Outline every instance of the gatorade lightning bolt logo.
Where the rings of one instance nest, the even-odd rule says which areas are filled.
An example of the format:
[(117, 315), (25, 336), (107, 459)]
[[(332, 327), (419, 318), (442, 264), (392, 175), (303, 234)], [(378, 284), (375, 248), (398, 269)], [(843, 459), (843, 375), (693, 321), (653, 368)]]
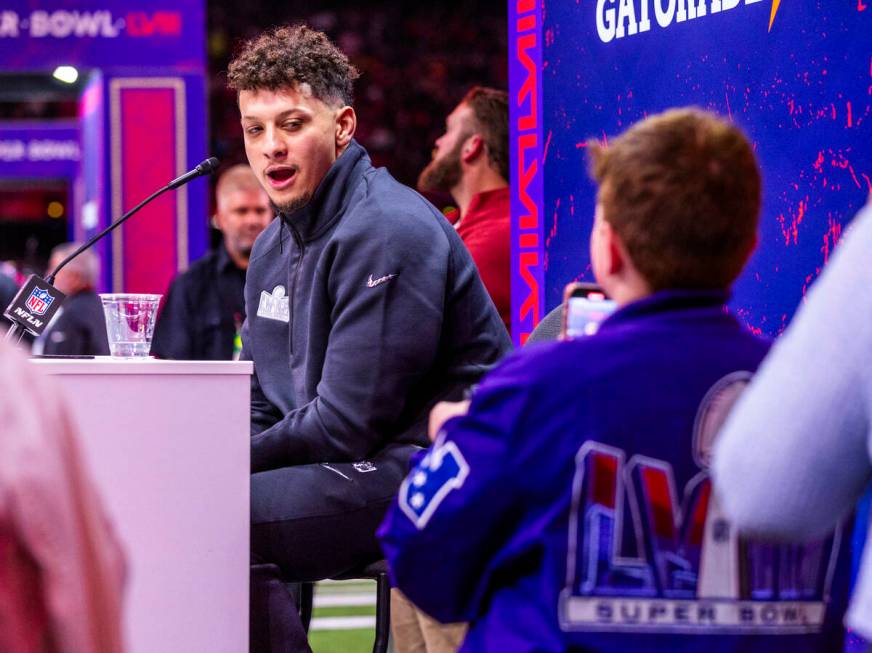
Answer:
[(771, 33), (771, 29), (780, 4), (780, 0), (773, 0), (772, 4), (768, 29)]

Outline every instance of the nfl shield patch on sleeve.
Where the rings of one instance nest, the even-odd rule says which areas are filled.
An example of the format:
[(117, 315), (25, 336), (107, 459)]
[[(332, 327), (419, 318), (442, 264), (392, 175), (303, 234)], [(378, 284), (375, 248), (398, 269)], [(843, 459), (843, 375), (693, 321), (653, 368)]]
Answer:
[(401, 509), (420, 531), (425, 527), (439, 506), (452, 491), (461, 488), (470, 471), (468, 463), (454, 442), (437, 443), (403, 482), (400, 488), (398, 500)]

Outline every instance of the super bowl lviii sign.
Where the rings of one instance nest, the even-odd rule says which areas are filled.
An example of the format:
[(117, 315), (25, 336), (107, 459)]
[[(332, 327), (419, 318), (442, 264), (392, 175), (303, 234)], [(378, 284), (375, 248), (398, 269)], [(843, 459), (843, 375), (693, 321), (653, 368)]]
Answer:
[[(70, 238), (85, 239), (168, 182), (203, 160), (206, 156), (205, 83), (205, 18), (202, 0), (179, 3), (162, 0), (131, 2), (116, 0), (11, 0), (0, 4), (0, 72), (52, 72), (57, 66), (73, 66), (85, 80), (79, 99), (78, 119), (72, 124), (0, 124), (0, 178), (64, 178), (75, 192)], [(201, 180), (156, 200), (99, 246), (105, 277), (101, 286), (116, 291), (163, 292), (174, 274), (206, 250), (207, 184)], [(64, 151), (59, 150), (57, 129), (66, 128)], [(49, 151), (45, 144), (49, 139), (56, 143)]]
[(559, 304), (566, 282), (591, 278), (587, 245), (595, 202), (595, 187), (587, 174), (586, 141), (592, 137), (606, 141), (643, 117), (676, 106), (696, 105), (730, 118), (750, 136), (765, 178), (759, 248), (735, 288), (733, 307), (747, 326), (773, 336), (784, 328), (846, 227), (872, 189), (872, 4), (861, 0), (802, 2), (771, 0), (599, 0), (588, 2), (521, 0), (510, 3), (510, 91), (512, 96), (513, 278), (513, 321), (516, 341), (521, 343), (544, 313)]

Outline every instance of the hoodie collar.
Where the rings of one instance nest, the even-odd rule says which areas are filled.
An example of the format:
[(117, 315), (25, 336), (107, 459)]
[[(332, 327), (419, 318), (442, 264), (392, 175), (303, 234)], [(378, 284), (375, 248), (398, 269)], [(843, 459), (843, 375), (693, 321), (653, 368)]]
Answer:
[(358, 169), (362, 170), (371, 163), (365, 149), (352, 139), (346, 149), (335, 161), (322, 179), (308, 204), (289, 214), (280, 214), (281, 219), (306, 242), (313, 240), (323, 233), (338, 217), (355, 187), (354, 179), (361, 174)]

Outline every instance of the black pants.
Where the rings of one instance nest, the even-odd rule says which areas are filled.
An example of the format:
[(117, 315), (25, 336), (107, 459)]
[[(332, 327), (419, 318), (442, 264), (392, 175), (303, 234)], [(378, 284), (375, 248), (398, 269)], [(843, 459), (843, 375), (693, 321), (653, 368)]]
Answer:
[(250, 649), (252, 653), (297, 653), (310, 651), (293, 596), (287, 591), (286, 582), (322, 580), (378, 560), (383, 556), (374, 534), (407, 471), (409, 456), (420, 448), (413, 445), (391, 445), (369, 461), (358, 463), (329, 463), (295, 466), (253, 474), (251, 478), (251, 551)]

